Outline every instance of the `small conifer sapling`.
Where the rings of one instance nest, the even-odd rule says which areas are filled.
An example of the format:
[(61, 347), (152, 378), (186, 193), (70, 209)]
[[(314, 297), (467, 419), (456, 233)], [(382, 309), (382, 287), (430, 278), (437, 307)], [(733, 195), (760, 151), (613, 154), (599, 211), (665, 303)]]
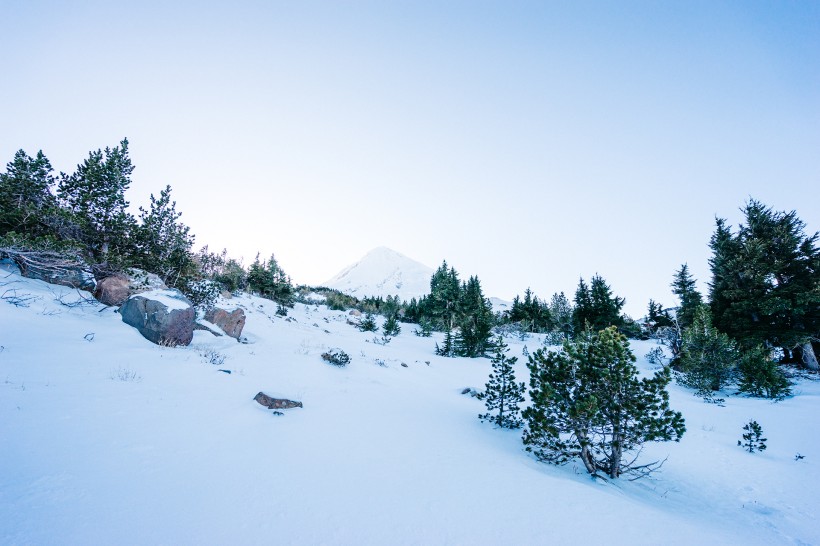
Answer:
[(508, 347), (503, 341), (503, 337), (499, 336), (495, 345), (495, 351), (492, 361), (492, 372), (486, 385), (486, 391), (477, 396), (484, 401), (488, 412), (478, 416), (483, 421), (490, 421), (499, 427), (513, 429), (521, 427), (523, 423), (520, 417), (519, 403), (523, 402), (523, 394), (525, 390), (525, 383), (516, 383), (513, 366), (517, 361), (517, 357), (507, 357)]
[(737, 445), (742, 447), (749, 452), (753, 453), (756, 451), (764, 451), (767, 447), (765, 443), (767, 438), (762, 437), (762, 427), (754, 420), (752, 420), (744, 426), (742, 430), (746, 431), (742, 436), (742, 441), (739, 439)]

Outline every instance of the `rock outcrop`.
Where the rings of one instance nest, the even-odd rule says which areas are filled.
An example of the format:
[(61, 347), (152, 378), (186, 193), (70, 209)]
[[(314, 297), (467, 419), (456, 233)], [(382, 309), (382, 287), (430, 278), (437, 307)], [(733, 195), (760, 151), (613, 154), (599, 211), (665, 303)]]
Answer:
[(225, 332), (225, 334), (238, 340), (240, 337), (245, 324), (246, 318), (244, 311), (241, 309), (236, 309), (231, 312), (215, 307), (205, 313), (205, 320), (209, 321), (217, 326)]
[(137, 329), (145, 338), (154, 343), (166, 346), (189, 345), (193, 337), (194, 324), (196, 313), (190, 301), (180, 291), (173, 289), (153, 290), (132, 296), (124, 303), (120, 309), (123, 321)]

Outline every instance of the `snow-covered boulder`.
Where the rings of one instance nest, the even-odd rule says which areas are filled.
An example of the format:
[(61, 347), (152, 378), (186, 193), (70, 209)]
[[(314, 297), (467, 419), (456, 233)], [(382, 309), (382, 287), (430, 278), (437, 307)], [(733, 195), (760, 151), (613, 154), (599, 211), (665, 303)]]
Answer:
[(230, 312), (220, 308), (214, 307), (205, 314), (205, 319), (214, 324), (224, 331), (229, 336), (238, 340), (240, 337), (245, 324), (246, 318), (244, 311), (240, 308)]
[(154, 343), (168, 346), (189, 345), (193, 337), (194, 324), (196, 313), (190, 301), (180, 291), (173, 289), (153, 290), (132, 296), (121, 306), (120, 311), (124, 322), (136, 328), (145, 338)]

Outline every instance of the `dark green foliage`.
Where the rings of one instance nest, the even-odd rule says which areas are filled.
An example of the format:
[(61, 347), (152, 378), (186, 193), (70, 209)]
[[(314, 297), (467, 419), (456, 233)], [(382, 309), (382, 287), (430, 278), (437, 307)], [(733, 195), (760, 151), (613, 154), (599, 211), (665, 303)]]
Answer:
[(166, 186), (157, 199), (151, 193), (150, 200), (150, 209), (146, 210), (140, 207), (140, 225), (135, 229), (134, 244), (135, 249), (131, 262), (136, 266), (156, 274), (169, 286), (181, 288), (191, 281), (200, 272), (191, 250), (195, 239), (190, 233), (189, 227), (179, 222), (181, 214), (176, 211), (176, 202), (171, 200), (171, 186)]
[(670, 315), (668, 310), (664, 310), (662, 304), (650, 299), (648, 306), (647, 325), (650, 333), (655, 333), (660, 328), (674, 326), (674, 321)]
[(433, 327), (430, 321), (426, 318), (422, 318), (419, 322), (419, 328), (414, 330), (414, 334), (420, 337), (431, 337), (432, 333)]
[(582, 331), (588, 327), (593, 330), (597, 331), (611, 326), (622, 327), (624, 323), (621, 313), (625, 300), (613, 295), (610, 288), (601, 276), (594, 275), (589, 288), (581, 277), (575, 296), (575, 307), (573, 313), (573, 322), (576, 331)]
[(738, 440), (737, 445), (742, 447), (750, 453), (754, 453), (756, 451), (764, 451), (767, 447), (765, 443), (767, 438), (762, 437), (762, 428), (755, 420), (750, 420), (750, 422), (743, 426), (743, 430), (746, 431), (742, 436), (743, 441)]
[(514, 298), (511, 309), (509, 310), (506, 318), (511, 322), (526, 325), (527, 331), (537, 332), (541, 333), (551, 331), (555, 325), (551, 316), (549, 306), (544, 302), (539, 301), (538, 297), (533, 294), (531, 290), (527, 287), (523, 301), (518, 295)]
[(435, 354), (439, 356), (451, 357), (455, 356), (455, 349), (454, 336), (452, 330), (447, 330), (441, 348), (436, 342), (435, 350)]
[(429, 295), (423, 297), (419, 305), (421, 315), (430, 319), (436, 328), (443, 331), (450, 330), (456, 327), (456, 321), (460, 313), (461, 289), (457, 272), (444, 261), (431, 278), (431, 290)]
[(5, 173), (0, 173), (0, 235), (15, 232), (28, 237), (45, 236), (53, 233), (50, 220), (56, 213), (56, 201), (50, 190), (55, 184), (52, 166), (41, 150), (33, 159), (22, 150), (19, 150), (8, 164)]
[(207, 245), (199, 251), (195, 258), (202, 275), (206, 278), (218, 283), (222, 289), (232, 293), (247, 288), (247, 273), (244, 268), (237, 260), (228, 257), (227, 249), (223, 249), (220, 254), (210, 253)]
[(458, 356), (473, 357), (483, 356), (490, 347), (490, 341), (494, 319), (490, 302), (484, 297), (478, 278), (473, 275), (462, 288), (459, 304), (458, 331), (455, 341), (455, 352)]
[(612, 326), (596, 334), (588, 330), (577, 337), (575, 341), (566, 343), (561, 351), (537, 351), (529, 357), (531, 406), (522, 413), (528, 425), (522, 438), (527, 450), (534, 453), (540, 460), (561, 464), (580, 457), (590, 475), (602, 475), (616, 478), (627, 471), (642, 476), (657, 467), (657, 463), (636, 465), (633, 457), (626, 456), (648, 441), (677, 441), (686, 431), (681, 413), (670, 410), (666, 388), (670, 380), (670, 371), (665, 367), (650, 378), (640, 379), (626, 338)]
[(80, 231), (79, 240), (88, 247), (93, 260), (122, 264), (127, 262), (132, 249), (130, 236), (135, 226), (135, 220), (127, 211), (128, 202), (125, 198), (125, 193), (131, 182), (131, 175), (134, 169), (128, 153), (128, 142), (125, 138), (119, 146), (91, 152), (86, 160), (77, 166), (76, 170), (71, 176), (62, 174), (58, 185), (57, 194), (60, 204), (73, 218), (79, 226)]
[(692, 325), (684, 331), (680, 359), (680, 367), (682, 374), (680, 381), (683, 385), (696, 390), (699, 396), (710, 397), (712, 392), (718, 391), (734, 380), (739, 354), (735, 343), (725, 334), (719, 331), (713, 326), (709, 308), (702, 304), (695, 312)]
[(696, 281), (692, 276), (688, 268), (688, 264), (683, 264), (680, 269), (676, 271), (671, 285), (672, 291), (679, 299), (680, 305), (676, 314), (678, 324), (681, 330), (691, 325), (694, 319), (695, 313), (702, 303), (702, 297), (696, 288)]
[(509, 350), (503, 340), (503, 336), (499, 336), (495, 343), (495, 351), (492, 361), (492, 372), (485, 386), (485, 392), (480, 394), (478, 398), (485, 401), (487, 412), (478, 416), (483, 421), (489, 421), (499, 427), (512, 429), (521, 427), (523, 423), (520, 417), (520, 410), (518, 405), (524, 400), (525, 383), (516, 383), (513, 367), (517, 361), (517, 357), (508, 358), (506, 354)]
[(373, 332), (377, 331), (378, 327), (375, 318), (371, 313), (367, 313), (359, 322), (358, 329), (363, 332)]
[(818, 233), (809, 236), (804, 233), (805, 225), (793, 212), (775, 212), (758, 201), (750, 200), (743, 209), (745, 221), (734, 234), (723, 219), (719, 219), (710, 243), (713, 255), (710, 261), (712, 280), (710, 284), (710, 297), (715, 326), (735, 339), (745, 348), (761, 344), (783, 348), (786, 355), (796, 347), (809, 348), (808, 341), (820, 337), (820, 252), (817, 247)]
[(395, 314), (388, 316), (383, 326), (383, 332), (384, 336), (389, 337), (395, 337), (401, 332), (401, 328)]
[(738, 368), (739, 374), (738, 388), (739, 392), (751, 396), (779, 400), (791, 394), (790, 383), (777, 364), (771, 359), (770, 352), (761, 346), (757, 346), (743, 352)]
[(295, 290), (289, 279), (272, 254), (269, 260), (260, 262), (258, 253), (254, 262), (250, 267), (247, 276), (247, 281), (249, 289), (263, 297), (270, 299), (278, 304), (277, 314), (285, 315), (287, 307), (293, 307), (295, 296)]
[(331, 349), (321, 355), (321, 358), (328, 363), (338, 367), (345, 367), (350, 361), (349, 355), (340, 349)]

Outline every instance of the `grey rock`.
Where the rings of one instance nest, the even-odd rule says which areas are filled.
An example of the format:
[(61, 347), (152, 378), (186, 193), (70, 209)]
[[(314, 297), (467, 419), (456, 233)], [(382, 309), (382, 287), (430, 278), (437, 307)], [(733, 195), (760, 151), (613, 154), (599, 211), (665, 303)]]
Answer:
[(177, 290), (167, 289), (168, 290), (151, 291), (130, 297), (119, 309), (124, 322), (136, 328), (145, 338), (154, 343), (167, 346), (189, 345), (193, 337), (195, 311), (189, 300)]
[(302, 409), (303, 405), (302, 402), (285, 399), (280, 399), (271, 397), (260, 391), (254, 398), (258, 403), (270, 409), (286, 409), (298, 407)]
[(214, 307), (205, 314), (205, 319), (219, 327), (229, 336), (238, 340), (241, 336), (246, 320), (245, 312), (241, 309), (236, 309), (230, 312), (220, 308)]

